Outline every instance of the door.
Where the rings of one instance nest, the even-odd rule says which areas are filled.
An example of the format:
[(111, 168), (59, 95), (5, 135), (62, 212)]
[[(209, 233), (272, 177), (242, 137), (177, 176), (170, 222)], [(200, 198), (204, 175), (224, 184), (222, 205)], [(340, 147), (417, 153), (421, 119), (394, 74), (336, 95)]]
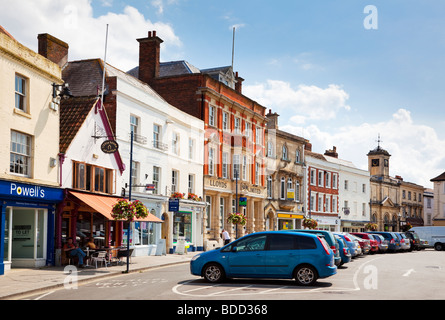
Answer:
[(266, 253), (265, 249), (266, 245), (267, 235), (263, 234), (264, 235), (251, 235), (233, 244), (231, 252), (228, 255), (228, 276), (254, 277), (262, 276), (266, 274), (265, 260)]
[(269, 276), (278, 277), (282, 277), (286, 278), (291, 277), (294, 267), (298, 264), (299, 256), (299, 251), (295, 249), (297, 249), (297, 237), (294, 235), (275, 234), (273, 235), (269, 235), (269, 241), (268, 250), (266, 256), (266, 271)]

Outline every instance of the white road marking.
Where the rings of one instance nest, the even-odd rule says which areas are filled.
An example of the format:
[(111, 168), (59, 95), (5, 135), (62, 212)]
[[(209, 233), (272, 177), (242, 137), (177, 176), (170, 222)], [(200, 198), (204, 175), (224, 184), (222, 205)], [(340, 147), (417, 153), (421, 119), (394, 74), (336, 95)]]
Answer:
[(408, 277), (411, 273), (415, 271), (414, 269), (412, 269), (408, 270), (404, 275), (403, 273), (403, 277)]

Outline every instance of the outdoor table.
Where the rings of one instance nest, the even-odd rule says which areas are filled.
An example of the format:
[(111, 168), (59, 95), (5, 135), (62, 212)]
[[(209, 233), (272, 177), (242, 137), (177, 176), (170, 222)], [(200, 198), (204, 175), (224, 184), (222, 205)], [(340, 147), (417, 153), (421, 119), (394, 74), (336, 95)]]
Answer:
[(86, 252), (86, 262), (85, 267), (89, 267), (89, 266), (93, 267), (89, 264), (90, 258), (90, 253), (94, 253), (96, 251), (95, 249), (91, 249), (88, 247), (87, 246), (85, 250)]

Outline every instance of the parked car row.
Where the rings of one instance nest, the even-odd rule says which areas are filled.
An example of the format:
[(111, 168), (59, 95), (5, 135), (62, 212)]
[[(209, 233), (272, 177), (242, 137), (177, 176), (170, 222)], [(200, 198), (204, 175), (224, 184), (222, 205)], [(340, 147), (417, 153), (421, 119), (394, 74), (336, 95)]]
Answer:
[(333, 276), (337, 273), (337, 267), (349, 262), (355, 257), (365, 254), (384, 253), (389, 251), (418, 250), (422, 249), (422, 243), (414, 232), (356, 232), (352, 233), (317, 230), (297, 229), (299, 230), (266, 231), (249, 234), (228, 244), (223, 247), (195, 255), (190, 262), (190, 270), (192, 274), (203, 277), (206, 281), (214, 283), (221, 282), (227, 278), (271, 278), (294, 279), (300, 285), (313, 285), (317, 279)]

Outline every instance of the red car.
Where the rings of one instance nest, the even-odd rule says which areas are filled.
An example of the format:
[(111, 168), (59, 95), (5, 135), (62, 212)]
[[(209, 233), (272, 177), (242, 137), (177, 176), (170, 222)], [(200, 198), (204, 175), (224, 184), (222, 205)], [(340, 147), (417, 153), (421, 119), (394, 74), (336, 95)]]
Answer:
[(362, 239), (370, 240), (369, 241), (369, 242), (371, 246), (370, 252), (373, 253), (380, 251), (379, 250), (379, 244), (376, 240), (369, 236), (369, 234), (360, 232), (352, 232), (350, 233)]

